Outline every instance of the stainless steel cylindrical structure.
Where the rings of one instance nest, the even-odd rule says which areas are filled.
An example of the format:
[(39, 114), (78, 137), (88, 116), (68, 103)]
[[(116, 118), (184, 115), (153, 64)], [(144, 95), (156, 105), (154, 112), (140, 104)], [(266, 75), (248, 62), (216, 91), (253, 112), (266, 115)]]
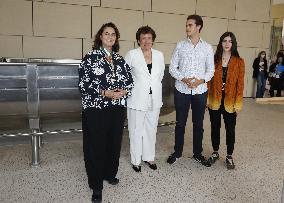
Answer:
[[(40, 162), (39, 152), (41, 136), (40, 132), (52, 130), (59, 130), (77, 129), (81, 128), (81, 99), (78, 87), (78, 72), (79, 60), (43, 60), (35, 59), (19, 60), (15, 63), (8, 59), (8, 63), (0, 63), (0, 138), (3, 133), (8, 134), (12, 132), (14, 136), (18, 132), (25, 132), (31, 134), (32, 152), (32, 166), (38, 166)], [(173, 98), (174, 80), (170, 75), (168, 69), (167, 65), (163, 81), (163, 107), (160, 114), (166, 114), (173, 111)]]

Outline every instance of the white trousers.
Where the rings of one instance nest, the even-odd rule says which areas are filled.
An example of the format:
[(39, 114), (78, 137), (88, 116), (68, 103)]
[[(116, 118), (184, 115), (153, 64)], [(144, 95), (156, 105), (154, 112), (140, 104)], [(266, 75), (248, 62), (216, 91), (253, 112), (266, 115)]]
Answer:
[(155, 157), (155, 148), (157, 128), (160, 110), (160, 108), (152, 109), (151, 110), (151, 106), (148, 111), (143, 111), (127, 108), (128, 126), (130, 143), (130, 147), (131, 163), (134, 165), (138, 165), (141, 163), (141, 159), (144, 161), (154, 161)]

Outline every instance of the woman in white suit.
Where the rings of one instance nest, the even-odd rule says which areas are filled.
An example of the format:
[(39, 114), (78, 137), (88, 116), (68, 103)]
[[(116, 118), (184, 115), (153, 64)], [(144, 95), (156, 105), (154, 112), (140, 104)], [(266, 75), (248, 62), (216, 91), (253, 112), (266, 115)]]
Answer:
[(130, 142), (130, 149), (132, 168), (137, 172), (141, 172), (141, 159), (152, 169), (156, 171), (157, 167), (155, 163), (155, 151), (156, 135), (160, 109), (162, 106), (162, 78), (163, 80), (165, 66), (163, 53), (152, 48), (154, 40), (155, 42), (156, 35), (153, 29), (148, 26), (141, 26), (136, 33), (136, 38), (139, 48), (131, 50), (127, 53), (125, 59), (131, 69), (132, 76), (134, 81), (134, 87), (132, 90), (132, 95), (127, 100), (127, 108), (128, 126)]

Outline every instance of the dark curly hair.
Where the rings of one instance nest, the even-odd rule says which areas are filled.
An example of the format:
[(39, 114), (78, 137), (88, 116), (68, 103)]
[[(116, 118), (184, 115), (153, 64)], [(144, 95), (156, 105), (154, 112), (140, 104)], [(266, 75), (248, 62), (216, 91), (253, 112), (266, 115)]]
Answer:
[(116, 39), (114, 45), (112, 46), (112, 50), (116, 52), (118, 52), (120, 48), (118, 39), (120, 38), (120, 34), (118, 29), (114, 23), (110, 22), (109, 23), (103, 24), (96, 34), (95, 36), (94, 43), (92, 48), (94, 49), (92, 50), (98, 50), (102, 46), (102, 42), (101, 38), (100, 38), (105, 28), (109, 27), (113, 28), (116, 34)]
[(214, 60), (215, 64), (220, 63), (218, 62), (222, 61), (222, 57), (223, 51), (222, 43), (224, 39), (225, 38), (229, 36), (231, 39), (232, 40), (231, 55), (232, 56), (240, 57), (237, 49), (237, 43), (235, 35), (231, 32), (226, 32), (220, 37), (219, 42), (214, 56)]
[(156, 38), (156, 34), (154, 30), (149, 26), (147, 25), (148, 26), (143, 26), (138, 29), (136, 33), (136, 40), (139, 46), (140, 46), (139, 39), (140, 41), (140, 35), (143, 34), (151, 34), (152, 36), (152, 38), (153, 42), (154, 42)]

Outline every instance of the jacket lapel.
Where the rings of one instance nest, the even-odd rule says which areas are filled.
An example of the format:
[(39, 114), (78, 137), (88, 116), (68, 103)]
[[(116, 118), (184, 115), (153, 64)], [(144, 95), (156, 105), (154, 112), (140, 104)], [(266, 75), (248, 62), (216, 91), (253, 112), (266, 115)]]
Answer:
[(236, 64), (236, 57), (232, 56), (229, 62), (228, 67), (227, 78), (232, 78), (232, 76), (230, 75), (234, 74), (235, 71), (234, 68)]
[[(139, 46), (138, 51), (139, 57), (140, 59), (139, 60), (141, 64), (141, 68), (146, 72), (146, 74), (150, 76), (150, 74), (148, 70), (148, 69), (144, 56), (141, 48)], [(152, 64), (153, 62), (153, 57), (152, 59)], [(152, 65), (153, 67), (153, 64)]]
[(154, 76), (155, 75), (158, 70), (159, 72), (158, 67), (159, 67), (158, 64), (158, 60), (157, 56), (153, 50), (152, 51), (152, 67), (151, 76)]

